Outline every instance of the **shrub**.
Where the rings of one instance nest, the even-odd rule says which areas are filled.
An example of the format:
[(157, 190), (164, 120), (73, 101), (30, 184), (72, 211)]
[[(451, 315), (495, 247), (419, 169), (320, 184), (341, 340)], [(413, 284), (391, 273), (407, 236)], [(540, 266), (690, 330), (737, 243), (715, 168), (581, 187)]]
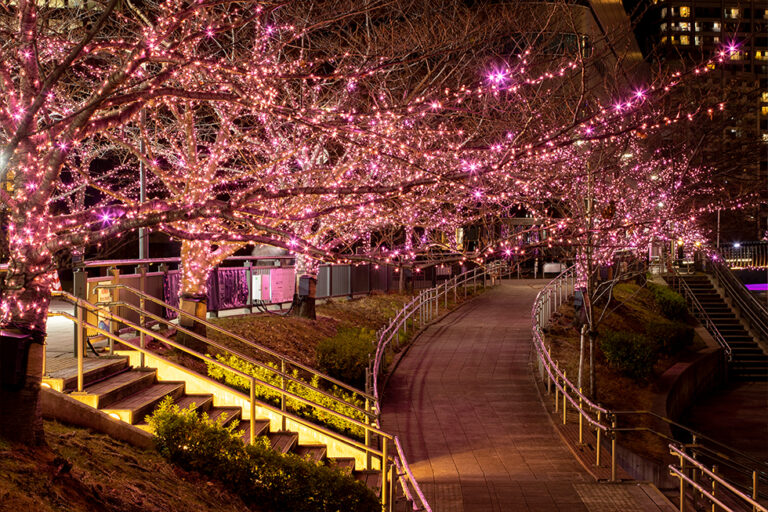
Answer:
[(165, 399), (149, 419), (149, 423), (155, 430), (158, 449), (163, 456), (187, 470), (192, 470), (219, 481), (236, 493), (247, 503), (271, 510), (286, 510), (308, 512), (351, 510), (366, 512), (380, 510), (381, 506), (375, 495), (363, 484), (337, 470), (305, 460), (294, 454), (282, 455), (272, 450), (267, 439), (262, 437), (253, 445), (245, 446), (233, 431), (235, 427), (225, 427), (195, 413), (192, 408), (182, 410), (169, 399)]
[(685, 318), (687, 313), (687, 305), (683, 296), (671, 289), (665, 286), (654, 285), (649, 283), (649, 289), (653, 294), (656, 302), (664, 316), (672, 320), (681, 320)]
[[(361, 422), (365, 422), (365, 415), (353, 407), (362, 408), (366, 407), (363, 398), (355, 394), (347, 392), (334, 385), (325, 391), (350, 405), (348, 406), (319, 392), (318, 378), (314, 377), (310, 383), (300, 378), (298, 371), (292, 370), (291, 375), (305, 384), (301, 384), (290, 380), (286, 384), (287, 391)], [(287, 410), (299, 416), (327, 426), (340, 433), (362, 440), (364, 436), (364, 429), (332, 414), (314, 408), (290, 398), (285, 401)], [(232, 368), (253, 376), (276, 387), (281, 387), (281, 377), (273, 371), (256, 365), (233, 355), (215, 355), (216, 359)], [(212, 363), (207, 363), (209, 376), (240, 390), (247, 394), (250, 389), (250, 380)], [(256, 398), (273, 405), (279, 405), (281, 394), (264, 386), (257, 385), (255, 390)], [(276, 365), (268, 363), (270, 367), (277, 369)]]
[(373, 342), (375, 338), (375, 332), (369, 329), (357, 327), (341, 327), (335, 337), (323, 339), (317, 346), (317, 363), (321, 370), (337, 379), (359, 388), (365, 387), (365, 371), (368, 365), (370, 355), (373, 349)]
[(658, 351), (652, 342), (644, 335), (628, 332), (608, 331), (601, 336), (600, 346), (606, 358), (610, 365), (630, 377), (640, 379), (647, 377), (652, 371), (658, 356)]
[(646, 327), (646, 334), (652, 342), (656, 342), (662, 351), (669, 354), (674, 354), (678, 352), (688, 345), (692, 343), (694, 334), (693, 328), (683, 323), (661, 320), (663, 321), (652, 321)]

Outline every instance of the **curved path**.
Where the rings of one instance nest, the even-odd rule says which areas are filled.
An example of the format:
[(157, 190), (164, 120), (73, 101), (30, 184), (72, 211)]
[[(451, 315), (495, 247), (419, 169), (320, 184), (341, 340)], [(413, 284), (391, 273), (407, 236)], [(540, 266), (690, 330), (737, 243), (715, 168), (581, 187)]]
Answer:
[(435, 512), (468, 511), (639, 511), (674, 510), (652, 486), (597, 484), (581, 466), (560, 438), (538, 396), (531, 367), (530, 310), (537, 292), (543, 285), (542, 281), (506, 281), (427, 328), (415, 342), (390, 379), (384, 400), (382, 422), (385, 429), (400, 436), (408, 460), (432, 507)]

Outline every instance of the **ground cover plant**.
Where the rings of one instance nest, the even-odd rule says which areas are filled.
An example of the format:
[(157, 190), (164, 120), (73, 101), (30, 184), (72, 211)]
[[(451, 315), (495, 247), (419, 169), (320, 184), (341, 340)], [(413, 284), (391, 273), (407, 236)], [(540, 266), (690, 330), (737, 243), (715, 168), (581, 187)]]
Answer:
[(263, 506), (269, 509), (301, 512), (352, 511), (378, 511), (381, 507), (377, 498), (364, 484), (338, 470), (304, 459), (294, 454), (279, 454), (270, 448), (268, 440), (261, 436), (254, 445), (245, 445), (235, 431), (236, 424), (225, 426), (198, 414), (191, 408), (182, 410), (170, 400), (165, 400), (149, 419), (157, 438), (158, 451), (167, 459), (185, 469), (194, 471), (220, 482), (243, 499), (249, 505)]
[[(651, 287), (630, 283), (620, 283), (614, 287), (612, 298), (598, 334), (596, 361), (597, 402), (611, 410), (653, 410), (663, 395), (658, 378), (675, 363), (696, 358), (696, 352), (707, 345), (693, 332), (692, 319), (677, 322), (665, 316), (665, 310)], [(578, 375), (579, 345), (579, 332), (574, 323), (574, 310), (572, 304), (566, 303), (557, 312), (545, 334), (546, 343), (551, 347), (551, 356), (567, 374), (570, 380), (575, 383)], [(640, 433), (622, 436), (622, 444), (639, 452), (649, 453), (661, 460), (668, 452), (666, 442), (650, 434)], [(637, 426), (650, 426), (644, 419), (637, 417)], [(597, 304), (595, 308), (602, 308), (606, 304)]]

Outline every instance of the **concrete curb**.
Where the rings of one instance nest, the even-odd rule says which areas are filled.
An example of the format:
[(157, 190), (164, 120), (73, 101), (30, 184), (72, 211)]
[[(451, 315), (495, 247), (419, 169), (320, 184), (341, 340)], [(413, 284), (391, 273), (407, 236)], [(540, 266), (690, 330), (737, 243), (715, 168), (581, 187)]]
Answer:
[(88, 428), (94, 431), (105, 434), (117, 440), (125, 442), (137, 448), (148, 450), (155, 449), (155, 442), (153, 434), (119, 420), (113, 418), (106, 414), (62, 393), (43, 387), (41, 391), (41, 399), (42, 413), (44, 418), (58, 421), (65, 424)]

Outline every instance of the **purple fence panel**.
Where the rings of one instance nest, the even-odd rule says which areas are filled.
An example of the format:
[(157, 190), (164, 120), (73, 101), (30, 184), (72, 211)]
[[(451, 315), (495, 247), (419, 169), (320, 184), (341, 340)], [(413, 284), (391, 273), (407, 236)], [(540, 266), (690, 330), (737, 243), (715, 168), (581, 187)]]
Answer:
[[(214, 289), (209, 287), (208, 298), (208, 311), (215, 311), (245, 307), (248, 303), (248, 287), (246, 270), (243, 268), (220, 268), (216, 274)], [(212, 295), (216, 297), (216, 307), (214, 308), (212, 302)]]
[[(163, 278), (163, 301), (172, 306), (178, 308), (179, 304), (180, 278), (180, 273), (177, 269), (176, 271), (170, 271), (165, 274)], [(166, 308), (164, 314), (165, 318), (169, 319), (176, 318), (177, 314), (173, 311)]]

